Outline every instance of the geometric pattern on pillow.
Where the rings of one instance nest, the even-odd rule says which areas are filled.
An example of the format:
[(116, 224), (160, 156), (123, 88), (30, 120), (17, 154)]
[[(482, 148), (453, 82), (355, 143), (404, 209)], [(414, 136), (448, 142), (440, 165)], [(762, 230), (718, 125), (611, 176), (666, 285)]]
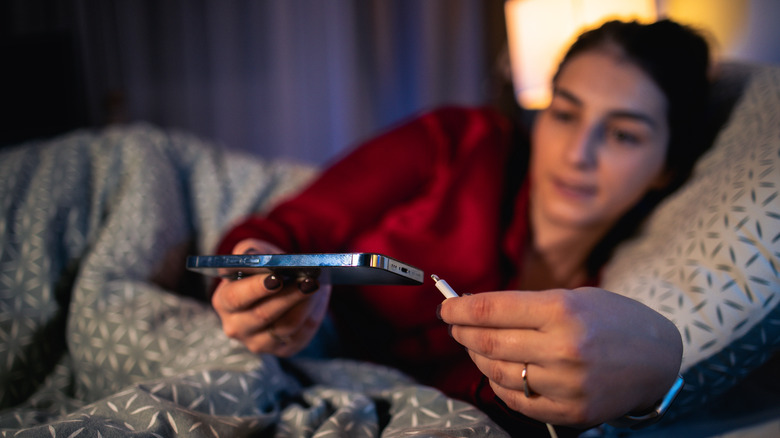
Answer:
[(728, 122), (721, 131), (710, 151), (701, 158), (689, 182), (662, 203), (651, 215), (638, 236), (620, 246), (603, 273), (603, 287), (638, 300), (669, 318), (680, 329), (684, 344), (682, 372), (688, 371), (683, 399), (687, 397), (689, 403), (699, 403), (723, 392), (769, 358), (780, 345), (780, 175), (780, 68), (762, 66), (752, 75)]

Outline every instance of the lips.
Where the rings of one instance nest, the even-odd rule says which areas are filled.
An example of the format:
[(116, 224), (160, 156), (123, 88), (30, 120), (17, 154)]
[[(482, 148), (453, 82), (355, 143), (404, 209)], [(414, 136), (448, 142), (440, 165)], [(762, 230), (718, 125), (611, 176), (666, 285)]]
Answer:
[(557, 191), (558, 191), (565, 196), (575, 198), (587, 198), (594, 197), (597, 193), (597, 186), (595, 185), (582, 182), (565, 180), (558, 178), (552, 178), (553, 184)]

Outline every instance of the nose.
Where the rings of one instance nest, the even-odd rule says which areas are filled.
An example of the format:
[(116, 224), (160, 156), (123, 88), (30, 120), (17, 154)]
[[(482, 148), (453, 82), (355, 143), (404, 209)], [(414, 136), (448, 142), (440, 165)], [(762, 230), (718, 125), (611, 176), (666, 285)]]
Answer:
[(595, 168), (597, 163), (597, 152), (600, 136), (598, 127), (590, 126), (582, 126), (571, 136), (571, 140), (566, 148), (565, 155), (568, 162), (572, 164), (577, 168), (582, 169), (586, 169)]

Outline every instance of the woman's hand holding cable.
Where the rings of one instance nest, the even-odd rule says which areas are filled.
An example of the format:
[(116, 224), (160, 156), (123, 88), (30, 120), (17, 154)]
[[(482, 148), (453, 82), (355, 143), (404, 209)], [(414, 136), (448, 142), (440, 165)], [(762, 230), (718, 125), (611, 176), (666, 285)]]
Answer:
[(554, 424), (586, 427), (614, 419), (631, 411), (636, 412), (651, 408), (673, 384), (681, 364), (682, 344), (679, 332), (667, 318), (636, 301), (599, 288), (583, 288), (575, 290), (551, 290), (539, 292), (510, 291), (475, 294), (445, 300), (439, 310), (440, 317), (451, 326), (453, 338), (466, 347), (473, 361), (488, 378), (495, 393), (512, 409), (541, 421)]

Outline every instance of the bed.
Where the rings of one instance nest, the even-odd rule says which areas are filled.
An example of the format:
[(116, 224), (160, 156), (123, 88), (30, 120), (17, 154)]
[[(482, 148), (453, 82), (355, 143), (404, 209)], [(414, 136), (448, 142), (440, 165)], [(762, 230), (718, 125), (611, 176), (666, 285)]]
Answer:
[[(209, 281), (183, 269), (186, 255), (212, 252), (221, 234), (246, 213), (266, 210), (315, 176), (318, 169), (299, 163), (269, 160), (228, 151), (188, 133), (140, 123), (95, 130), (81, 130), (52, 139), (25, 143), (0, 152), (0, 432), (4, 436), (344, 436), (508, 436), (482, 412), (417, 383), (396, 370), (373, 364), (324, 357), (317, 343), (292, 360), (252, 354), (222, 333), (218, 318), (203, 298)], [(705, 435), (761, 424), (780, 416), (778, 397), (762, 399), (758, 407), (724, 415), (715, 408), (724, 394), (745, 394), (743, 385), (771, 362), (780, 343), (780, 197), (780, 67), (733, 65), (722, 68), (714, 118), (718, 134), (712, 150), (702, 159), (691, 182), (661, 206), (637, 238), (625, 244), (604, 273), (605, 287), (641, 300), (676, 322), (684, 338), (686, 388), (665, 422), (644, 434), (695, 431)], [(598, 428), (590, 435), (623, 433), (609, 428)], [(707, 290), (720, 290), (718, 300), (703, 299)]]

